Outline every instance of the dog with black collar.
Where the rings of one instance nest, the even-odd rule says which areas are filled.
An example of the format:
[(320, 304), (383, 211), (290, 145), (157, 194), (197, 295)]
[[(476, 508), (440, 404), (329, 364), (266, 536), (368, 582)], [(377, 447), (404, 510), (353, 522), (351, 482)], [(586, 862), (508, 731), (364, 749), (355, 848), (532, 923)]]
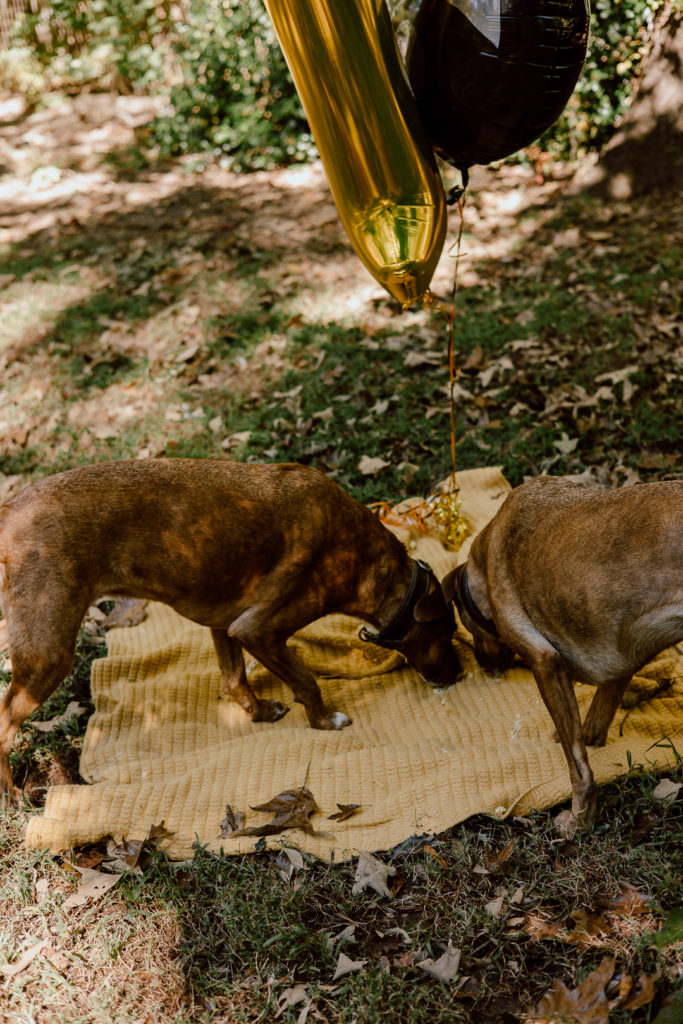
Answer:
[(7, 623), (12, 679), (0, 703), (0, 792), (14, 795), (8, 758), (16, 732), (70, 671), (79, 627), (90, 604), (100, 596), (120, 594), (164, 602), (185, 617), (211, 629), (221, 674), (221, 688), (255, 721), (274, 722), (288, 711), (282, 703), (257, 697), (246, 678), (244, 650), (288, 685), (314, 729), (333, 730), (351, 724), (347, 715), (325, 704), (315, 677), (287, 644), (288, 637), (314, 620), (335, 612), (353, 616), (378, 630), (374, 633), (364, 626), (363, 639), (397, 650), (425, 681), (440, 687), (453, 683), (461, 670), (452, 643), (453, 613), (431, 568), (410, 558), (404, 546), (372, 513), (321, 472), (295, 464), (249, 464), (218, 460), (156, 459), (107, 463), (77, 468), (32, 484), (0, 507), (0, 603)]
[[(596, 792), (585, 746), (604, 745), (612, 721), (631, 677), (658, 653), (683, 639), (683, 480), (652, 483), (601, 491), (560, 478), (537, 477), (514, 489), (489, 524), (474, 539), (467, 562), (449, 573), (442, 583), (447, 598), (454, 600), (463, 625), (473, 636), (475, 657), (485, 670), (494, 675), (509, 669), (516, 654), (532, 670), (542, 698), (553, 720), (568, 764), (572, 788), (572, 813), (558, 824), (569, 832), (580, 822), (590, 826), (596, 813)], [(573, 686), (575, 680), (598, 687), (582, 725)]]

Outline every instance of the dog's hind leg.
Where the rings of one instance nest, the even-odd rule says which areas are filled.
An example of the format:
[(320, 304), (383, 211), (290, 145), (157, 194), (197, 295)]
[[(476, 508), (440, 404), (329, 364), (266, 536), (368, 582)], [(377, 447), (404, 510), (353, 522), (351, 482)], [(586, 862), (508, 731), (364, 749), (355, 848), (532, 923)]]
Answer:
[(598, 685), (587, 713), (583, 725), (584, 742), (588, 746), (604, 746), (609, 728), (629, 682), (631, 677), (624, 679)]
[(211, 629), (212, 635), (221, 671), (221, 695), (228, 695), (247, 712), (254, 722), (264, 721), (273, 722), (283, 717), (289, 709), (280, 702), (260, 699), (256, 697), (247, 680), (242, 647), (239, 641), (229, 636), (225, 630)]
[(7, 623), (9, 653), (12, 666), (12, 677), (0, 703), (0, 795), (5, 793), (18, 800), (20, 792), (13, 787), (9, 763), (9, 755), (17, 733), (28, 716), (40, 707), (71, 671), (79, 628), (89, 603), (89, 595), (69, 585), (68, 578), (60, 579), (50, 576), (48, 571), (22, 574), (20, 565), (13, 570), (17, 583), (11, 588), (0, 575), (2, 606)]
[(592, 825), (596, 810), (596, 793), (593, 774), (588, 761), (579, 711), (570, 674), (562, 657), (555, 652), (533, 652), (528, 660), (543, 700), (555, 724), (560, 742), (568, 764), (572, 791), (571, 813), (576, 820), (573, 827), (580, 823), (586, 826)]
[(21, 792), (13, 786), (9, 762), (9, 755), (17, 733), (28, 716), (34, 712), (57, 688), (72, 668), (76, 636), (73, 637), (73, 645), (61, 645), (53, 639), (49, 647), (42, 650), (12, 644), (10, 634), (10, 654), (12, 665), (12, 678), (0, 704), (0, 796), (7, 793), (15, 802), (20, 802)]

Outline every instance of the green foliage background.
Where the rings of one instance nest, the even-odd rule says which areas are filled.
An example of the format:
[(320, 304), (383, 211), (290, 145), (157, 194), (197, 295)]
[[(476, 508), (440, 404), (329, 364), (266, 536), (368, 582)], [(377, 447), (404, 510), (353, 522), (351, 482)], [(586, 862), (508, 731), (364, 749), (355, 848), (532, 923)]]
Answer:
[(172, 88), (170, 98), (172, 111), (156, 120), (155, 135), (163, 151), (175, 155), (190, 152), (207, 153), (237, 171), (253, 170), (315, 158), (317, 153), (297, 95), (266, 11), (260, 0), (191, 0), (186, 23), (178, 26), (174, 47), (181, 78)]
[(569, 158), (590, 150), (599, 149), (606, 143), (613, 132), (616, 120), (626, 107), (638, 72), (641, 58), (645, 50), (656, 12), (663, 0), (591, 0), (591, 31), (587, 56), (582, 73), (574, 93), (559, 120), (545, 134), (538, 144)]
[[(170, 93), (170, 106), (154, 124), (154, 139), (162, 155), (200, 154), (241, 172), (311, 159), (317, 152), (262, 0), (67, 0), (55, 0), (35, 14), (27, 13), (17, 27), (17, 41), (24, 64), (30, 54), (32, 74), (23, 74), (33, 91), (41, 74), (46, 87), (77, 89), (85, 85), (139, 92), (154, 90)], [(540, 145), (570, 159), (605, 144), (628, 100), (656, 9), (663, 0), (593, 0), (591, 41), (582, 77), (561, 119), (544, 135)], [(389, 0), (395, 23), (405, 23), (406, 11), (415, 0)], [(6, 56), (0, 63), (0, 84), (10, 73)]]

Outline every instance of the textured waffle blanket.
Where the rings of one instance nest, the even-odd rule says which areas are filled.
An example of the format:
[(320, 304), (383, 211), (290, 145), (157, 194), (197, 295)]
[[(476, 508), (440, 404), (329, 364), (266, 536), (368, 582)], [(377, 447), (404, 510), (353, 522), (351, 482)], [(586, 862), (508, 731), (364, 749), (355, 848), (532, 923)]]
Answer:
[[(295, 845), (324, 859), (350, 859), (360, 851), (384, 851), (414, 834), (437, 833), (478, 812), (503, 816), (551, 806), (570, 797), (568, 769), (531, 673), (515, 667), (499, 679), (489, 678), (476, 666), (466, 632), (456, 638), (466, 676), (448, 690), (433, 691), (395, 654), (357, 640), (359, 622), (335, 615), (312, 624), (290, 641), (319, 678), (324, 698), (351, 717), (353, 724), (339, 732), (312, 731), (288, 690), (254, 663), (248, 673), (257, 690), (292, 707), (279, 723), (251, 723), (239, 707), (219, 698), (219, 675), (209, 631), (185, 620), (163, 605), (150, 605), (146, 620), (136, 627), (109, 631), (107, 656), (93, 664), (92, 690), (95, 707), (85, 737), (80, 771), (89, 784), (52, 787), (43, 814), (29, 821), (26, 846), (58, 851), (110, 836), (138, 840), (163, 821), (173, 836), (163, 844), (172, 858), (191, 857), (195, 841), (227, 854), (251, 851), (258, 839), (218, 837), (227, 805), (246, 814), (246, 825), (263, 825), (270, 816), (250, 810), (282, 791), (307, 785), (322, 810), (310, 819), (315, 829), (332, 836), (326, 839), (292, 831), (265, 840), (269, 846)], [(636, 680), (645, 696), (637, 705), (617, 712), (606, 747), (589, 752), (597, 782), (607, 781), (638, 765), (666, 767), (683, 751), (683, 657), (672, 648), (647, 667)], [(500, 472), (493, 468), (460, 472), (458, 479), (464, 514), (475, 533), (492, 517), (510, 488)], [(445, 550), (437, 536), (395, 529), (414, 555), (430, 562), (439, 576), (466, 558), (472, 535), (457, 556)], [(341, 804), (360, 804), (362, 808), (346, 821), (326, 820)], [(591, 687), (576, 686), (582, 715), (593, 695)], [(663, 680), (674, 680), (669, 688), (654, 697)]]

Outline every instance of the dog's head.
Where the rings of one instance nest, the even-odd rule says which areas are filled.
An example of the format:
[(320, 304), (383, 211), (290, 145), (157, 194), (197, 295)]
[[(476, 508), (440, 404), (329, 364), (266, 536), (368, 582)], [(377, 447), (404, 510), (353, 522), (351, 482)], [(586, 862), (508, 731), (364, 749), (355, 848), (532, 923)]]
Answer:
[(409, 663), (428, 684), (437, 687), (450, 686), (463, 671), (451, 640), (455, 630), (455, 623), (451, 604), (445, 600), (442, 589), (435, 576), (431, 574), (429, 590), (418, 599), (413, 609), (413, 625), (407, 635), (401, 652)]
[(399, 651), (426, 682), (435, 687), (445, 687), (451, 685), (461, 673), (461, 666), (452, 643), (455, 624), (452, 606), (445, 598), (441, 587), (431, 568), (425, 562), (412, 560), (413, 573), (409, 590), (400, 608), (390, 623), (378, 634), (363, 628), (360, 633), (361, 638), (387, 648)]
[(478, 663), (488, 674), (496, 675), (508, 670), (514, 659), (514, 653), (500, 638), (494, 620), (485, 617), (475, 603), (469, 590), (467, 575), (467, 562), (450, 572), (443, 580), (442, 587), (445, 599), (455, 603), (459, 617), (465, 629), (471, 633), (474, 641), (474, 652)]

